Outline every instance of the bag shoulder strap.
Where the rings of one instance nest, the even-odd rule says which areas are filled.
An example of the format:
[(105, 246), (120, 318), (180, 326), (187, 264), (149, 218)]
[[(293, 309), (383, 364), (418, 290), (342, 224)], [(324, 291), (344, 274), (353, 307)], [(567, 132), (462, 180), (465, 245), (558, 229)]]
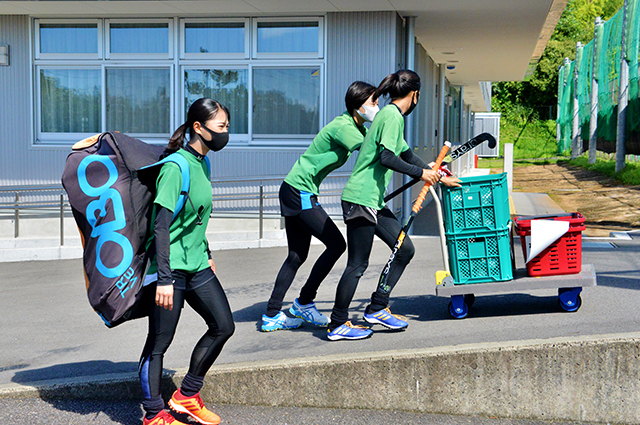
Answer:
[(180, 168), (182, 177), (182, 185), (180, 194), (174, 210), (172, 220), (174, 220), (183, 207), (187, 199), (190, 186), (190, 171), (188, 161), (180, 154), (176, 152), (159, 161), (143, 168), (144, 169), (164, 164), (168, 162), (173, 162)]

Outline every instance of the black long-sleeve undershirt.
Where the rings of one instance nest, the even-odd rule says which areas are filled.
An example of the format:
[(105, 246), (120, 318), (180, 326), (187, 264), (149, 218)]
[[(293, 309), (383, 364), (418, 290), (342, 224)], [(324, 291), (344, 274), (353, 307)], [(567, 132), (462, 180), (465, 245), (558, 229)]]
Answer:
[(423, 169), (431, 169), (421, 158), (416, 155), (409, 149), (401, 153), (399, 157), (397, 156), (390, 150), (385, 148), (381, 154), (380, 160), (382, 165), (394, 171), (408, 175), (411, 177), (420, 179), (422, 177)]
[(173, 217), (173, 212), (164, 207), (156, 204), (156, 216), (154, 226), (154, 232), (156, 255), (158, 281), (157, 286), (163, 286), (173, 284), (170, 264), (170, 235), (169, 230)]

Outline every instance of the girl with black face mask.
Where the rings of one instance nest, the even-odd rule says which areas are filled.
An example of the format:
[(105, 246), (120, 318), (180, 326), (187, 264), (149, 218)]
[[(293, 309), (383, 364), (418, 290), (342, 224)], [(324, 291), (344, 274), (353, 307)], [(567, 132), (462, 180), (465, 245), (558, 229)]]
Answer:
[[(154, 235), (156, 251), (156, 262), (151, 269), (151, 273), (157, 270), (155, 305), (150, 315), (148, 337), (141, 357), (139, 372), (143, 391), (144, 425), (181, 424), (164, 409), (161, 387), (163, 357), (173, 338), (185, 300), (206, 322), (208, 329), (194, 348), (188, 371), (179, 389), (175, 391), (169, 402), (170, 407), (177, 412), (188, 414), (201, 423), (220, 424), (220, 418), (204, 406), (199, 394), (205, 375), (234, 331), (233, 317), (224, 291), (215, 274), (215, 265), (211, 257), (205, 234), (212, 206), (212, 193), (209, 168), (204, 158), (208, 152), (221, 150), (228, 143), (229, 112), (226, 107), (211, 99), (202, 98), (194, 102), (189, 109), (187, 121), (176, 130), (167, 147), (166, 154), (177, 152), (184, 157), (189, 165), (190, 185), (188, 200), (176, 218), (172, 220), (174, 207), (181, 191), (182, 178), (180, 169), (175, 163), (169, 162), (162, 165), (156, 184), (156, 196), (154, 202)], [(189, 142), (185, 144), (187, 130), (190, 134)]]
[[(348, 319), (348, 309), (360, 278), (367, 268), (374, 235), (378, 235), (392, 250), (402, 226), (384, 202), (384, 194), (394, 171), (434, 184), (439, 180), (439, 175), (411, 151), (403, 137), (404, 127), (404, 117), (412, 112), (418, 103), (421, 85), (419, 76), (411, 70), (401, 70), (386, 77), (376, 90), (375, 98), (385, 95), (390, 95), (391, 103), (378, 112), (365, 138), (350, 178), (343, 191), (342, 198), (343, 215), (347, 228), (348, 255), (347, 266), (339, 282), (336, 294), (336, 300), (331, 316), (328, 337), (331, 340), (368, 338), (373, 331), (363, 326), (354, 326)], [(406, 318), (391, 313), (389, 309), (389, 293), (378, 290), (372, 294), (371, 302), (365, 311), (364, 318), (368, 323), (382, 325), (393, 330), (402, 330), (408, 326)], [(388, 286), (393, 289), (414, 254), (414, 246), (407, 235), (389, 271)], [(450, 186), (459, 186), (457, 178), (441, 178), (442, 182)]]

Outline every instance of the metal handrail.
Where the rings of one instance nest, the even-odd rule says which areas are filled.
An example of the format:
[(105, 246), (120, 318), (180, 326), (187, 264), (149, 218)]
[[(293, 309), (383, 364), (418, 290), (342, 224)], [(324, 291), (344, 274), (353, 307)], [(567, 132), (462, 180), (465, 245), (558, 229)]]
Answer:
[[(60, 184), (48, 184), (44, 185), (0, 186), (0, 194), (8, 194), (15, 193), (13, 201), (4, 202), (0, 201), (0, 210), (14, 210), (14, 238), (19, 238), (20, 211), (30, 209), (47, 209), (54, 208), (59, 209), (60, 225), (60, 245), (64, 246), (64, 218), (65, 212), (70, 206), (66, 192)], [(258, 200), (259, 238), (263, 239), (263, 223), (265, 216), (276, 216), (276, 214), (265, 213), (264, 200), (278, 199), (278, 190), (265, 190), (264, 182), (282, 182), (286, 176), (270, 176), (264, 177), (220, 179), (215, 179), (211, 182), (214, 189), (213, 202), (236, 201), (253, 201)], [(248, 193), (230, 194), (215, 194), (216, 186), (232, 183), (236, 184), (243, 183), (259, 183), (258, 189)], [(25, 201), (20, 201), (20, 194), (31, 194), (35, 192), (59, 192), (59, 200)], [(223, 214), (229, 214), (237, 216), (243, 216), (242, 211), (229, 211), (220, 210), (212, 212), (212, 215)], [(350, 173), (336, 173), (327, 177), (327, 179), (337, 179), (349, 177)], [(320, 197), (339, 196), (342, 191), (327, 191), (321, 193)]]

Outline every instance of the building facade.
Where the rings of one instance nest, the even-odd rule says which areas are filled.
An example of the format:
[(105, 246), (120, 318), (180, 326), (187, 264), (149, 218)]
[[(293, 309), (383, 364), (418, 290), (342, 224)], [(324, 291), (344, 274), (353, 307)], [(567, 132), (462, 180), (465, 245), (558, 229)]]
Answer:
[[(423, 81), (420, 104), (408, 123), (408, 142), (423, 159), (430, 160), (443, 139), (457, 142), (470, 136), (470, 109), (464, 102), (462, 88), (447, 84), (442, 66), (435, 63), (419, 43), (411, 43), (410, 21), (391, 11), (373, 12), (345, 12), (283, 16), (152, 16), (139, 17), (107, 16), (65, 18), (24, 15), (0, 15), (0, 44), (10, 46), (10, 65), (0, 67), (0, 96), (4, 102), (0, 114), (0, 147), (4, 155), (0, 169), (0, 186), (58, 184), (64, 163), (73, 142), (103, 131), (120, 131), (152, 143), (164, 143), (184, 120), (190, 102), (205, 95), (227, 104), (231, 112), (230, 143), (226, 149), (211, 156), (213, 180), (284, 176), (323, 126), (344, 111), (344, 94), (351, 81), (360, 80), (376, 85), (388, 74), (405, 67), (417, 70)], [(349, 172), (353, 159), (339, 171)]]

